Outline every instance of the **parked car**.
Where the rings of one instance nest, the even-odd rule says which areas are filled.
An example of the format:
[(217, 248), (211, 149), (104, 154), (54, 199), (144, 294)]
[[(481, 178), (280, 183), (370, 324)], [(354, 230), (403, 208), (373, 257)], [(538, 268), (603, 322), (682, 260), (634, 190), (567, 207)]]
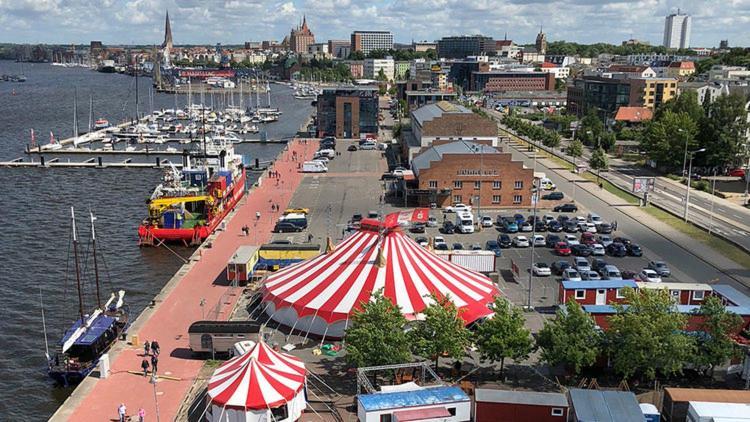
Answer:
[(642, 249), (638, 244), (632, 243), (631, 244), (627, 246), (627, 251), (629, 255), (637, 257), (642, 257), (643, 253)]
[(497, 239), (497, 241), (501, 248), (510, 248), (512, 244), (512, 241), (510, 237), (506, 234), (500, 234)]
[(462, 203), (458, 203), (450, 206), (444, 207), (444, 211), (449, 213), (453, 213), (461, 211), (471, 212), (472, 211), (472, 207), (468, 205)]
[(587, 217), (587, 222), (589, 222), (595, 224), (599, 224), (603, 222), (603, 219), (597, 214), (593, 213), (589, 213)]
[(562, 215), (558, 215), (557, 220), (561, 225), (563, 225), (571, 218), (567, 215), (566, 215), (560, 214)]
[(569, 245), (565, 242), (558, 242), (555, 246), (554, 250), (557, 255), (562, 256), (568, 256), (572, 254), (571, 249)]
[(446, 241), (445, 241), (444, 237), (440, 236), (435, 236), (433, 240), (433, 243), (436, 248), (437, 248), (438, 245), (443, 244), (447, 245)]
[(443, 225), (441, 231), (445, 234), (452, 234), (455, 232), (455, 228), (456, 228), (453, 222), (449, 220), (448, 220), (443, 223)]
[(599, 233), (608, 234), (612, 233), (612, 226), (611, 224), (606, 222), (602, 222), (602, 223), (596, 225), (597, 231)]
[(586, 272), (581, 272), (581, 276), (582, 280), (588, 281), (601, 280), (601, 277), (597, 272), (593, 271), (584, 271)]
[(524, 216), (521, 214), (518, 213), (514, 215), (513, 218), (517, 225), (518, 225), (522, 224), (525, 220)]
[(575, 245), (571, 245), (571, 250), (573, 254), (574, 255), (578, 257), (586, 257), (591, 256), (592, 252), (591, 248), (587, 245), (582, 244), (579, 244)]
[(613, 242), (620, 243), (626, 246), (627, 246), (633, 242), (630, 239), (622, 237), (615, 237), (613, 240)]
[(361, 221), (363, 217), (362, 214), (356, 213), (355, 215), (354, 213), (351, 219), (352, 222), (357, 222)]
[(580, 238), (581, 243), (587, 245), (591, 245), (596, 243), (596, 240), (593, 234), (589, 232), (583, 232), (581, 236), (581, 240)]
[(553, 263), (551, 267), (551, 271), (556, 275), (562, 275), (564, 270), (568, 268), (570, 268), (570, 263), (567, 261), (561, 260)]
[(535, 262), (533, 268), (533, 274), (536, 276), (550, 276), (551, 274), (551, 270), (549, 266), (545, 263), (543, 262)]
[(563, 192), (556, 191), (554, 192), (548, 193), (542, 196), (542, 199), (549, 200), (560, 200), (564, 199), (564, 195)]
[(580, 243), (578, 239), (575, 235), (570, 234), (566, 234), (564, 237), (564, 240), (571, 246), (575, 245), (579, 245)]
[(410, 231), (413, 233), (425, 233), (426, 225), (425, 223), (419, 222), (413, 222), (411, 226)]
[(438, 222), (436, 218), (434, 217), (429, 217), (427, 222), (427, 226), (430, 227), (436, 227), (438, 226)]
[(606, 247), (606, 250), (609, 255), (615, 257), (625, 257), (627, 254), (627, 250), (625, 246), (621, 243), (617, 242), (613, 242), (613, 243)]
[(623, 280), (634, 280), (638, 277), (638, 273), (635, 272), (630, 270), (622, 270), (621, 273)]
[(608, 264), (604, 259), (598, 258), (594, 258), (591, 263), (591, 268), (595, 271), (599, 272), (601, 275), (601, 272), (606, 265), (608, 265)]
[(576, 269), (572, 268), (568, 268), (563, 271), (562, 276), (563, 280), (576, 281), (582, 281), (580, 274)]
[(608, 246), (612, 243), (613, 243), (612, 237), (608, 235), (602, 235), (598, 236), (598, 243), (602, 244), (605, 248)]
[(622, 276), (619, 270), (616, 266), (612, 265), (606, 265), (603, 270), (603, 274), (601, 274), (602, 278), (606, 280), (622, 280)]
[(523, 232), (531, 232), (533, 231), (533, 227), (530, 222), (525, 222), (520, 225), (520, 231)]
[(474, 244), (471, 244), (469, 249), (473, 251), (483, 250), (481, 249), (483, 249), (481, 245), (482, 244), (476, 243), (472, 243)]
[(481, 226), (484, 227), (493, 227), (494, 224), (492, 218), (489, 216), (482, 216), (481, 219)]
[(662, 277), (667, 277), (671, 276), (671, 271), (665, 262), (661, 261), (649, 261), (648, 268), (653, 270)]
[(464, 248), (462, 244), (458, 242), (456, 242), (452, 244), (452, 249), (455, 250), (463, 250)]
[(554, 248), (557, 243), (561, 241), (561, 240), (560, 236), (552, 234), (548, 234), (545, 239), (545, 246), (549, 248)]
[(573, 261), (573, 267), (576, 269), (580, 272), (582, 272), (587, 271), (585, 272), (591, 271), (591, 267), (589, 262), (586, 258), (582, 257), (575, 257)]
[(276, 223), (273, 231), (277, 233), (294, 232), (300, 232), (304, 229), (302, 227), (290, 222), (280, 221)]
[(569, 220), (564, 223), (564, 231), (567, 233), (577, 233), (579, 230), (577, 222), (573, 220)]
[(547, 224), (547, 230), (550, 232), (561, 232), (563, 229), (563, 227), (558, 221), (555, 220), (551, 221)]
[(729, 171), (728, 176), (735, 177), (745, 178), (745, 169), (741, 168), (736, 168)]
[(542, 218), (541, 220), (545, 222), (545, 224), (548, 224), (553, 221), (556, 221), (556, 217), (550, 214), (545, 214)]
[(582, 222), (584, 223), (579, 223), (579, 229), (581, 232), (596, 233), (597, 231), (596, 226), (592, 223), (586, 222)]
[(530, 246), (529, 240), (527, 237), (523, 236), (518, 236), (513, 239), (513, 245), (516, 247), (521, 248), (525, 248)]
[(571, 203), (567, 203), (565, 204), (558, 205), (553, 208), (554, 213), (555, 212), (577, 212), (578, 210), (577, 206)]
[(534, 235), (532, 239), (534, 246), (539, 246), (543, 247), (546, 246), (546, 242), (544, 236), (540, 235)]
[(428, 244), (429, 243), (427, 238), (425, 237), (418, 237), (414, 240), (421, 246), (426, 247)]
[(502, 253), (501, 248), (499, 244), (496, 240), (488, 240), (485, 245), (486, 250), (494, 252), (495, 256), (498, 257), (502, 256)]
[(440, 244), (436, 244), (434, 248), (435, 250), (446, 251), (450, 249), (446, 243), (442, 243)]
[(603, 245), (596, 243), (591, 245), (590, 244), (591, 251), (591, 255), (594, 256), (603, 256), (607, 253)]
[(657, 272), (651, 269), (645, 268), (638, 274), (638, 277), (641, 281), (658, 283), (662, 282), (662, 279)]
[(504, 224), (503, 229), (506, 233), (517, 233), (519, 230), (518, 224), (516, 222), (508, 220), (504, 220)]

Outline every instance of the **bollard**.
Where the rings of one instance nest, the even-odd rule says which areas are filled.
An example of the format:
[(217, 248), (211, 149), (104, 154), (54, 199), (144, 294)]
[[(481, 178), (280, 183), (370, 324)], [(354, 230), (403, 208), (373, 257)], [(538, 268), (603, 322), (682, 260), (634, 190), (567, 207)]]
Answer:
[(41, 164), (42, 167), (46, 166), (45, 165), (45, 158), (44, 156), (40, 156)]
[(258, 169), (259, 169), (260, 165), (259, 167), (259, 160), (257, 157), (255, 160), (255, 168)]
[(98, 166), (101, 167), (102, 167), (103, 163), (102, 162), (102, 157), (97, 157), (98, 162)]
[(155, 162), (155, 164), (157, 168), (160, 167), (160, 158), (158, 157), (156, 157)]

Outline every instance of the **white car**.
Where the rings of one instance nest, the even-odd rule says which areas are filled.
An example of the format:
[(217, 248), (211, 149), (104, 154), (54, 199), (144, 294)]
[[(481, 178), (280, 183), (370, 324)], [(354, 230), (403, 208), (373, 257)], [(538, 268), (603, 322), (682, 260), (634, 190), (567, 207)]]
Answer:
[(651, 282), (658, 283), (662, 282), (662, 278), (656, 272), (656, 271), (650, 269), (644, 268), (638, 275), (638, 276), (642, 281), (647, 282)]
[(405, 174), (405, 170), (401, 169), (395, 169), (394, 171), (393, 169), (392, 175), (396, 177), (401, 177), (403, 178)]
[(470, 212), (472, 211), (472, 207), (468, 205), (460, 203), (458, 203), (451, 206), (448, 206), (444, 208), (445, 212), (452, 213), (453, 213), (461, 211)]
[(433, 243), (436, 247), (439, 244), (446, 244), (444, 237), (440, 236), (435, 236), (434, 239)]
[(596, 225), (593, 223), (585, 222), (583, 223), (579, 223), (579, 229), (582, 233), (584, 232), (595, 233), (597, 232)]
[(493, 227), (494, 223), (492, 218), (489, 216), (482, 216), (481, 219), (481, 226), (486, 228), (490, 227)]
[(544, 236), (540, 235), (534, 235), (532, 240), (535, 247), (538, 246), (545, 247), (546, 245), (546, 240)]
[(569, 246), (578, 245), (580, 244), (580, 242), (576, 236), (571, 234), (566, 234), (565, 237), (565, 242), (567, 242)]
[(576, 281), (582, 281), (582, 279), (579, 273), (576, 269), (572, 268), (568, 268), (563, 271), (563, 272), (562, 276), (563, 280)]
[(592, 252), (592, 256), (603, 256), (606, 254), (606, 250), (604, 246), (601, 244), (591, 244), (590, 247)]
[(586, 272), (591, 271), (591, 267), (590, 264), (586, 258), (582, 257), (575, 257), (573, 267), (579, 271), (580, 272)]
[(533, 268), (533, 274), (536, 276), (550, 276), (551, 274), (551, 270), (549, 266), (545, 263), (541, 262), (535, 262)]
[(587, 221), (594, 224), (599, 224), (603, 222), (602, 218), (597, 214), (593, 213), (589, 213), (587, 217)]
[(533, 227), (531, 223), (527, 222), (525, 222), (520, 225), (519, 230), (522, 232), (531, 232), (533, 231)]
[(530, 246), (529, 240), (527, 237), (523, 236), (518, 236), (513, 239), (513, 245), (516, 247), (521, 248), (525, 248)]
[(589, 281), (596, 280), (601, 280), (601, 277), (597, 272), (593, 271), (587, 271), (589, 272), (582, 273), (582, 279)]
[(549, 224), (551, 221), (555, 221), (556, 220), (555, 216), (547, 214), (543, 216), (543, 222), (544, 220), (545, 224)]
[(582, 223), (586, 223), (587, 221), (587, 219), (585, 217), (581, 216), (577, 216), (576, 215), (575, 220), (579, 225)]

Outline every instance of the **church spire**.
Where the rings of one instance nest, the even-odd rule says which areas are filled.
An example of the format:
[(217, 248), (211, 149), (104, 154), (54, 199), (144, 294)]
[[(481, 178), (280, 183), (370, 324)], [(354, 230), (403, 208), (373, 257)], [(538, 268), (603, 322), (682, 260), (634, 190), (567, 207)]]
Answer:
[(169, 17), (168, 10), (166, 11), (165, 26), (165, 32), (164, 41), (162, 44), (162, 48), (167, 48), (171, 49), (173, 46), (173, 42), (170, 22)]

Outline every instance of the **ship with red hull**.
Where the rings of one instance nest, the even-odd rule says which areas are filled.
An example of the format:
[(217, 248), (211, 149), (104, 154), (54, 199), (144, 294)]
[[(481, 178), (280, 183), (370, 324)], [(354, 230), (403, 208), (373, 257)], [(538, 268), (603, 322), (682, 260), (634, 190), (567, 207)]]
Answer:
[(157, 186), (148, 201), (149, 215), (143, 221), (138, 230), (140, 246), (148, 246), (176, 242), (189, 246), (199, 245), (217, 228), (245, 194), (246, 170), (239, 155), (234, 154), (233, 146), (228, 143), (214, 143), (200, 155), (186, 155), (182, 170), (172, 166), (166, 170), (161, 184)]

